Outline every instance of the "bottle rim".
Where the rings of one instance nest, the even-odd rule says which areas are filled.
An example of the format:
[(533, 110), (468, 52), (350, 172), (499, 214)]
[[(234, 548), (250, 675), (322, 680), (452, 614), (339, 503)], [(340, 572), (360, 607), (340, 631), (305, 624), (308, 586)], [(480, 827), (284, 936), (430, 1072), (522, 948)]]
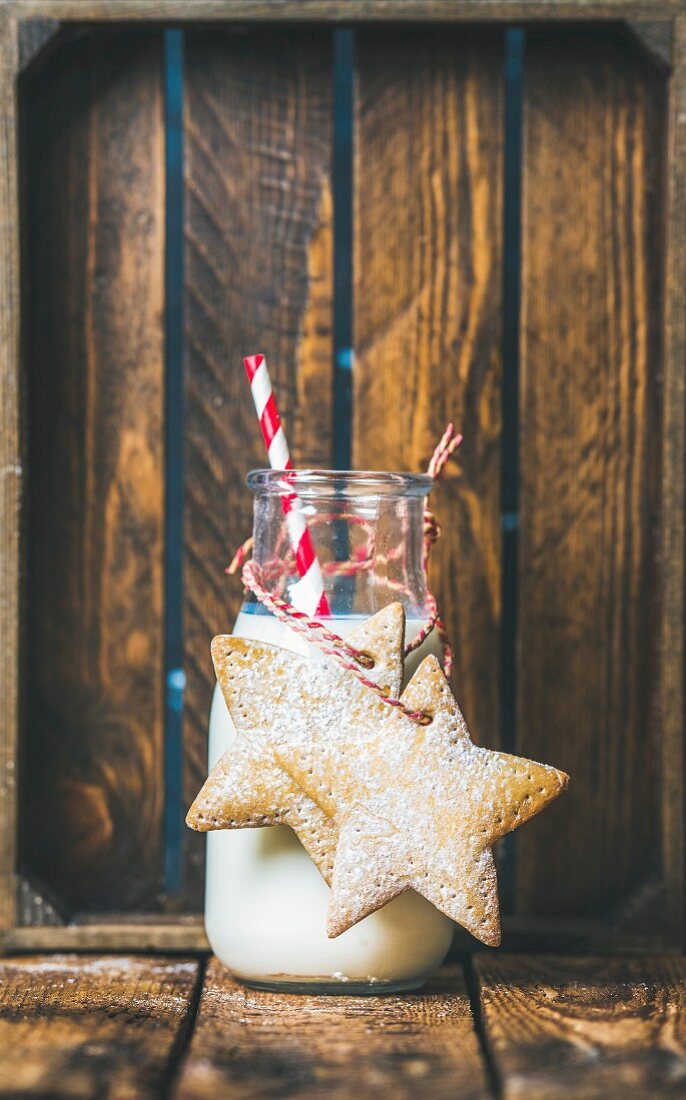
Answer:
[(305, 469), (287, 470), (257, 469), (249, 472), (246, 478), (246, 483), (253, 493), (270, 492), (276, 495), (284, 495), (289, 492), (294, 492), (300, 497), (316, 496), (357, 497), (391, 496), (427, 496), (433, 486), (433, 478), (428, 474), (396, 472), (390, 471)]

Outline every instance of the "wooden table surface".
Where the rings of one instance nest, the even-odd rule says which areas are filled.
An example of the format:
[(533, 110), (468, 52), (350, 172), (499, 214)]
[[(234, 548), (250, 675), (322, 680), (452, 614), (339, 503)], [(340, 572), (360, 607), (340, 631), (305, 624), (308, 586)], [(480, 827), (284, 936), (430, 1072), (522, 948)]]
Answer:
[(493, 953), (483, 953), (445, 968), (422, 990), (412, 995), (362, 998), (279, 995), (248, 990), (236, 983), (215, 959), (150, 956), (39, 955), (10, 957), (0, 961), (0, 1097), (237, 1098), (391, 1097), (395, 1100), (412, 1097), (459, 1098), (645, 1098), (686, 1096), (686, 959), (679, 957), (615, 958)]

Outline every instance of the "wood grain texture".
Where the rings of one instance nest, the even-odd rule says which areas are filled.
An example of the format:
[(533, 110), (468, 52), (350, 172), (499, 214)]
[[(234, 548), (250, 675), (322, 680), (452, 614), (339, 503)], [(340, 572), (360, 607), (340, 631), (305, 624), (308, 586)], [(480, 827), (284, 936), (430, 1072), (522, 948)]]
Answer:
[(522, 915), (506, 913), (503, 918), (503, 950), (515, 952), (558, 952), (562, 954), (584, 954), (596, 952), (601, 954), (642, 955), (679, 949), (678, 938), (665, 935), (664, 921), (657, 921), (647, 927), (644, 921), (637, 922), (635, 927), (619, 928), (604, 914), (591, 918), (553, 914), (538, 916), (527, 914)]
[[(242, 364), (242, 356), (261, 350), (267, 357), (295, 465), (330, 466), (332, 358), (332, 267), (330, 35), (318, 32), (188, 33), (186, 51), (185, 134), (186, 164), (186, 419), (184, 624), (187, 683), (184, 717), (185, 772), (184, 793), (186, 809), (205, 778), (207, 725), (214, 678), (209, 651), (212, 635), (230, 630), (241, 601), (241, 582), (223, 574), (234, 550), (252, 532), (252, 498), (244, 483), (247, 470), (268, 464)], [(203, 837), (187, 835), (187, 902), (192, 908), (201, 906)]]
[(386, 1096), (399, 1100), (426, 1095), (435, 1100), (485, 1097), (490, 1096), (461, 967), (446, 969), (421, 992), (394, 997), (344, 997), (298, 996), (251, 991), (237, 984), (214, 958), (206, 974), (195, 1030), (181, 1068), (174, 1100), (201, 1100), (229, 1094), (233, 1100), (258, 1096), (297, 1096), (299, 1100), (325, 1096), (339, 1098)]
[(521, 357), (521, 500), (519, 572), (519, 749), (523, 755), (555, 764), (571, 774), (570, 791), (519, 836), (517, 911), (605, 917), (621, 927), (651, 926), (661, 909), (658, 785), (660, 781), (658, 728), (651, 722), (656, 582), (654, 563), (659, 489), (663, 194), (665, 83), (643, 55), (609, 34), (549, 31), (528, 36), (526, 60)]
[(4, 0), (10, 10), (24, 18), (50, 17), (67, 20), (163, 20), (170, 19), (247, 21), (252, 20), (324, 21), (339, 22), (358, 20), (363, 22), (447, 20), (580, 20), (625, 18), (660, 19), (681, 9), (682, 0)]
[(17, 141), (15, 75), (18, 63), (17, 27), (5, 9), (0, 9), (0, 586), (0, 931), (12, 926), (16, 917), (16, 874), (18, 710), (19, 651), (20, 495), (23, 471), (20, 446), (19, 267)]
[(480, 984), (481, 1011), (488, 1046), (501, 1082), (504, 1100), (523, 1097), (527, 1100), (555, 1100), (574, 1096), (575, 1100), (641, 1100), (685, 1095), (686, 1086), (686, 959), (674, 956), (631, 959), (594, 957), (516, 956), (501, 954), (478, 958), (475, 963)]
[(25, 701), (21, 855), (32, 873), (46, 880), (66, 909), (154, 908), (159, 887), (163, 768), (163, 455), (162, 451), (164, 190), (160, 36), (109, 33), (67, 46), (25, 86), (23, 133), (27, 281), (25, 324), (27, 450), (28, 458)]
[[(175, 952), (208, 952), (209, 945), (201, 918), (180, 916), (163, 922), (156, 919), (145, 920), (143, 915), (132, 914), (119, 922), (90, 919), (81, 924), (52, 926), (16, 927), (7, 931), (0, 939), (0, 948), (6, 952), (35, 951), (63, 951), (90, 952), (94, 951)], [(45, 910), (42, 906), (36, 916), (45, 923)]]
[(0, 1097), (101, 1098), (128, 1100), (159, 1097), (173, 1064), (176, 1049), (189, 1023), (198, 973), (198, 962), (187, 959), (119, 957), (84, 957), (67, 955), (17, 957), (0, 962)]
[(503, 43), (502, 34), (442, 31), (359, 33), (356, 49), (358, 73), (355, 144), (355, 342), (353, 463), (357, 468), (423, 470), (448, 421), (452, 419), (467, 437), (457, 458), (449, 464), (430, 501), (444, 532), (433, 553), (431, 577), (455, 648), (455, 683), (463, 710), (477, 742), (495, 747), (499, 736), (500, 507), (501, 351), (502, 95)]
[(686, 15), (676, 21), (674, 40), (674, 71), (670, 86), (668, 150), (665, 303), (665, 338), (662, 439), (662, 499), (659, 554), (661, 577), (661, 595), (658, 640), (659, 664), (655, 710), (661, 734), (662, 788), (662, 857), (666, 880), (665, 915), (675, 943), (684, 945), (685, 932), (684, 745), (684, 641), (685, 607), (684, 572), (685, 541), (683, 509), (686, 462), (686, 372), (684, 366), (686, 362)]

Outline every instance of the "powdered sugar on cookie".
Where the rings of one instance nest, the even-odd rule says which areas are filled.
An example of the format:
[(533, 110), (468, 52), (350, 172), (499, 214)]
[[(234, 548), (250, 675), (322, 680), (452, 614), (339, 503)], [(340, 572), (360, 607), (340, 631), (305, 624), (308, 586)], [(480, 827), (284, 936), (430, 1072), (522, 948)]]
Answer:
[[(213, 642), (215, 666), (232, 717), (242, 739), (241, 750), (254, 768), (255, 800), (236, 786), (232, 761), (225, 756), (206, 782), (206, 813), (214, 813), (218, 827), (237, 827), (231, 823), (268, 824), (277, 819), (293, 825), (332, 885), (328, 932), (334, 937), (408, 888), (415, 889), (486, 944), (500, 942), (496, 876), (491, 849), (496, 840), (540, 811), (565, 788), (569, 777), (553, 768), (475, 746), (437, 659), (427, 657), (401, 697), (409, 709), (429, 714), (431, 722), (422, 726), (386, 703), (332, 660), (315, 664), (279, 648), (225, 636)], [(401, 605), (390, 605), (358, 630), (354, 645), (375, 657), (374, 678), (395, 695), (400, 685), (403, 615)]]

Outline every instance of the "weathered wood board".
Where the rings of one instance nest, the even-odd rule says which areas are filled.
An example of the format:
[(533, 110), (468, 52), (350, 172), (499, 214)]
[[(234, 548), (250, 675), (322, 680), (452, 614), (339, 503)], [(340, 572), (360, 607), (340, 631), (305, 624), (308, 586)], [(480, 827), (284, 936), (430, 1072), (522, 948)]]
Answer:
[(0, 962), (0, 1097), (100, 1098), (105, 1096), (114, 1100), (157, 1100), (174, 1068), (176, 1052), (191, 1021), (199, 964), (196, 960), (164, 958), (44, 955), (17, 957)]
[(686, 1090), (685, 959), (673, 955), (639, 959), (524, 955), (489, 952), (475, 958), (471, 1004), (461, 965), (444, 968), (417, 994), (366, 998), (295, 996), (252, 991), (236, 983), (216, 960), (211, 960), (201, 988), (198, 961), (164, 957), (51, 955), (15, 957), (0, 963), (0, 1097), (20, 1096), (144, 1098), (171, 1095), (177, 1100), (200, 1100), (221, 1095), (322, 1097), (422, 1096), (548, 1100), (570, 1096), (586, 1100), (639, 1100), (683, 1095)]
[(216, 960), (211, 960), (205, 979), (195, 1028), (173, 1096), (178, 1100), (203, 1100), (227, 1094), (236, 1100), (255, 1096), (292, 1095), (302, 1100), (317, 1097), (353, 1098), (383, 1095), (403, 1100), (423, 1095), (454, 1100), (485, 1098), (490, 1095), (461, 967), (444, 970), (420, 993), (383, 997), (298, 996), (251, 991), (237, 984)]
[(636, 48), (608, 33), (533, 31), (527, 37), (524, 92), (525, 130), (523, 195), (521, 363), (521, 509), (519, 571), (519, 751), (567, 769), (573, 779), (563, 799), (523, 831), (519, 839), (517, 902), (520, 913), (602, 914), (621, 927), (653, 920), (660, 901), (659, 751), (650, 707), (655, 681), (656, 578), (655, 559), (659, 491), (664, 127), (665, 76)]
[(638, 1100), (686, 1094), (686, 959), (674, 955), (640, 959), (491, 954), (474, 960), (480, 986), (481, 1012), (487, 1046), (505, 1099), (554, 1100), (570, 1097), (580, 1100)]
[(0, 97), (5, 107), (0, 116), (0, 430), (0, 633), (0, 933), (16, 924), (17, 852), (18, 845), (17, 814), (18, 802), (17, 765), (19, 750), (20, 683), (20, 618), (19, 593), (21, 570), (21, 507), (23, 482), (19, 353), (20, 349), (18, 204), (17, 121), (15, 83), (19, 60), (18, 42), (7, 9), (0, 11)]
[(422, 24), (427, 21), (508, 22), (516, 15), (519, 20), (586, 21), (595, 22), (631, 18), (639, 20), (662, 20), (682, 10), (681, 0), (518, 0), (515, 8), (512, 0), (379, 0), (374, 5), (368, 0), (7, 0), (13, 14), (19, 11), (22, 18), (50, 18), (73, 21), (86, 19), (107, 21), (130, 20), (184, 20), (202, 22), (220, 20), (243, 22), (272, 23), (276, 20), (300, 23), (318, 20), (336, 25), (343, 20), (392, 24), (400, 19)]
[[(267, 464), (242, 364), (243, 356), (260, 350), (267, 356), (295, 465), (330, 466), (333, 260), (332, 253), (330, 34), (323, 32), (220, 33), (216, 31), (187, 34), (184, 144), (186, 148), (186, 449), (184, 543), (185, 547), (184, 597), (187, 685), (184, 718), (185, 769), (184, 798), (188, 806), (205, 778), (208, 710), (215, 681), (208, 649), (212, 635), (230, 630), (242, 598), (240, 581), (223, 573), (237, 546), (252, 533), (252, 509), (244, 475)], [(189, 838), (186, 895), (188, 906), (199, 907), (202, 895), (202, 837)]]
[(356, 43), (357, 93), (355, 125), (354, 290), (355, 339), (353, 465), (358, 468), (423, 471), (449, 419), (466, 434), (459, 457), (449, 464), (430, 502), (444, 530), (433, 554), (432, 578), (455, 648), (455, 677), (461, 705), (479, 743), (494, 747), (499, 741), (499, 633), (501, 594), (500, 549), (501, 320), (503, 95), (503, 33), (442, 30), (359, 32)]
[(125, 33), (92, 36), (65, 48), (24, 87), (22, 114), (26, 306), (24, 324), (27, 485), (25, 515), (27, 562), (24, 588), (25, 658), (21, 857), (28, 871), (47, 881), (66, 910), (150, 908), (156, 906), (160, 883), (163, 786), (163, 357), (164, 155), (160, 36)]

